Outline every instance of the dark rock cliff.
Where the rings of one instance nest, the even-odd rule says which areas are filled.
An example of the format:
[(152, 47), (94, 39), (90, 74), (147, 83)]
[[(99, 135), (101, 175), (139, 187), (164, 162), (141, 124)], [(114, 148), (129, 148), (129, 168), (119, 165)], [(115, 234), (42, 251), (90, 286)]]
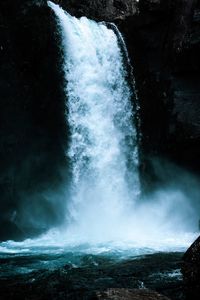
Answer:
[(126, 18), (125, 22), (120, 22), (119, 25), (124, 34), (135, 71), (138, 92), (140, 105), (142, 141), (142, 150), (143, 163), (141, 166), (142, 173), (150, 174), (151, 179), (154, 172), (152, 169), (152, 160), (156, 157), (164, 157), (189, 170), (198, 174), (200, 170), (200, 162), (199, 158), (200, 146), (200, 120), (199, 116), (200, 110), (200, 60), (198, 55), (200, 48), (200, 13), (198, 1), (187, 1), (183, 0), (171, 1), (141, 1), (139, 3), (139, 13), (134, 16)]
[[(0, 1), (0, 123), (0, 155), (1, 159), (0, 174), (0, 238), (4, 239), (16, 237), (23, 237), (31, 233), (36, 233), (52, 224), (60, 221), (63, 212), (61, 183), (64, 178), (62, 171), (65, 165), (65, 155), (64, 150), (66, 130), (64, 119), (64, 99), (61, 87), (63, 78), (57, 67), (60, 63), (61, 57), (58, 46), (59, 38), (56, 34), (54, 17), (50, 9), (41, 1), (7, 1)], [(54, 191), (58, 191), (58, 196), (54, 196)]]
[(134, 15), (137, 11), (137, 4), (136, 6), (137, 1), (135, 0), (81, 0), (83, 1), (75, 0), (53, 0), (53, 2), (57, 3), (60, 5), (70, 13), (77, 16), (78, 17), (84, 16), (101, 21), (113, 21), (116, 19), (124, 19), (128, 16), (130, 16)]
[[(67, 181), (65, 151), (67, 140), (67, 131), (64, 114), (64, 98), (62, 90), (63, 76), (60, 66), (62, 57), (59, 47), (59, 36), (56, 32), (56, 23), (53, 12), (48, 8), (46, 0), (1, 0), (0, 5), (0, 148), (1, 165), (0, 178), (0, 239), (26, 236), (30, 231), (37, 232), (61, 221), (64, 202), (62, 184)], [(100, 0), (96, 1), (60, 0), (54, 0), (71, 13), (79, 17), (83, 15), (99, 20), (114, 21), (119, 27), (125, 39), (134, 68), (134, 72), (139, 99), (142, 137), (141, 142), (141, 172), (146, 175), (145, 186), (156, 177), (152, 168), (151, 160), (155, 157), (164, 157), (199, 174), (200, 170), (200, 104), (199, 100), (200, 94), (200, 2), (195, 0), (144, 0), (136, 1)], [(56, 197), (50, 196), (56, 190)], [(5, 235), (5, 227), (10, 228)]]

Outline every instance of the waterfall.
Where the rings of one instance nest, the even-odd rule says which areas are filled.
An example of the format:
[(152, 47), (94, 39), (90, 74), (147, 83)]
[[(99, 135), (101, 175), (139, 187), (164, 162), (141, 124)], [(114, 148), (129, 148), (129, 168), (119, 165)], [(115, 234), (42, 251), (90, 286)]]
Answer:
[(19, 243), (9, 241), (0, 244), (0, 253), (21, 253), (21, 251), (29, 253), (68, 253), (71, 262), (71, 253), (88, 253), (98, 254), (103, 253), (117, 254), (121, 257), (132, 256), (162, 251), (184, 251), (197, 236), (193, 222), (195, 213), (187, 196), (182, 190), (173, 186), (159, 189), (150, 195), (140, 198), (140, 187), (138, 171), (138, 157), (137, 134), (135, 123), (136, 115), (136, 106), (134, 102), (134, 84), (129, 81), (129, 58), (123, 38), (114, 25), (96, 22), (83, 17), (79, 19), (71, 16), (52, 2), (48, 2), (55, 13), (59, 30), (61, 35), (63, 59), (63, 70), (65, 78), (66, 122), (70, 132), (69, 136), (70, 140), (66, 153), (67, 161), (70, 161), (71, 184), (66, 199), (67, 208), (66, 215), (66, 222), (61, 226), (52, 229), (35, 239), (29, 239)]
[(72, 186), (70, 206), (70, 212), (73, 220), (83, 226), (87, 223), (95, 227), (100, 222), (109, 227), (113, 225), (113, 222), (132, 206), (139, 194), (139, 181), (137, 168), (138, 164), (138, 154), (136, 128), (134, 124), (134, 113), (131, 103), (133, 93), (127, 81), (128, 73), (125, 62), (127, 50), (121, 48), (126, 46), (120, 34), (116, 35), (116, 29), (107, 28), (106, 24), (93, 21), (84, 17), (78, 19), (70, 15), (57, 5), (49, 2), (57, 17), (62, 37), (62, 44), (64, 55), (64, 70), (66, 82), (65, 90), (66, 94), (67, 120), (70, 130), (71, 138), (69, 148), (67, 152), (72, 168)]

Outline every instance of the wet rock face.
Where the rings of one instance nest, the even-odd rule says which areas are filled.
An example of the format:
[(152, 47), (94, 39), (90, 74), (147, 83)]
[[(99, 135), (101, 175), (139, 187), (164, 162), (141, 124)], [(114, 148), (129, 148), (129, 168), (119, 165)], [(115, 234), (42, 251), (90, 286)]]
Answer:
[(187, 251), (184, 256), (183, 258), (184, 262), (182, 268), (183, 277), (186, 291), (187, 293), (187, 300), (192, 299), (196, 300), (199, 299), (200, 289), (200, 236), (191, 246)]
[(77, 16), (86, 16), (90, 18), (107, 21), (112, 21), (115, 19), (121, 18), (123, 19), (128, 16), (133, 15), (137, 12), (136, 5), (136, 1), (134, 0), (81, 0), (83, 1), (75, 0), (54, 0), (54, 2), (59, 4), (60, 5), (70, 13)]
[[(142, 139), (141, 143), (143, 163), (142, 171), (150, 174), (151, 170), (151, 162), (152, 157), (164, 157), (178, 164), (200, 174), (200, 162), (198, 153), (200, 152), (200, 121), (199, 117), (200, 107), (200, 61), (199, 57), (200, 43), (200, 8), (199, 1), (187, 1), (183, 0), (169, 1), (161, 1), (139, 0), (139, 13), (131, 17), (127, 17), (123, 22), (117, 22), (125, 38), (134, 69), (139, 98), (140, 110)], [(153, 178), (153, 174), (149, 177)]]

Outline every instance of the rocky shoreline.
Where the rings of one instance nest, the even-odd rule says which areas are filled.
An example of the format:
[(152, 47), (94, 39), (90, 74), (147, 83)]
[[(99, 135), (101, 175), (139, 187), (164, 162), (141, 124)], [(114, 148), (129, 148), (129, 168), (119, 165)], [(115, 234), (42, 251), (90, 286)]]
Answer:
[[(52, 269), (51, 264), (53, 257), (46, 255), (30, 256), (27, 258), (22, 255), (15, 257), (9, 255), (5, 258), (1, 258), (1, 267), (0, 292), (2, 300), (27, 299), (41, 300), (46, 299), (62, 300), (63, 299), (77, 300), (108, 299), (162, 299), (164, 300), (169, 298), (173, 300), (184, 299), (184, 293), (182, 279), (180, 271), (182, 262), (183, 253), (159, 253), (155, 254), (132, 258), (120, 261), (104, 256), (86, 255), (82, 255), (80, 264), (75, 266), (69, 263), (57, 268)], [(31, 272), (27, 272), (26, 266), (37, 261), (41, 264), (39, 268)], [(21, 268), (21, 274), (11, 274), (5, 272), (9, 265), (12, 265), (12, 273), (19, 265)], [(42, 269), (43, 261), (46, 261), (47, 269)]]
[(1, 265), (0, 270), (0, 294), (2, 300), (28, 299), (33, 300), (44, 300), (48, 299), (61, 300), (67, 299), (74, 300), (107, 300), (111, 299), (138, 300), (165, 300), (169, 299), (174, 300), (195, 300), (199, 299), (200, 285), (200, 258), (199, 254), (200, 246), (200, 238), (198, 238), (185, 253), (173, 252), (175, 253), (158, 253), (133, 257), (135, 258), (120, 259), (112, 258), (112, 256), (79, 254), (76, 259), (77, 263), (73, 262), (71, 254), (30, 254), (1, 254), (0, 261)]

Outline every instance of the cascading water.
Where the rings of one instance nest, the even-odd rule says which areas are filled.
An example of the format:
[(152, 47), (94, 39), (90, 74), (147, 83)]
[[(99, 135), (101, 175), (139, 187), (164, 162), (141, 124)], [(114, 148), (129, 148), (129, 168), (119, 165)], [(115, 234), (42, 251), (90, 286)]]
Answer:
[[(64, 54), (64, 70), (66, 81), (65, 90), (66, 94), (67, 118), (71, 134), (71, 141), (67, 154), (72, 166), (72, 189), (68, 201), (71, 220), (62, 233), (68, 240), (72, 237), (74, 242), (105, 243), (124, 240), (127, 248), (127, 241), (131, 241), (136, 245), (142, 239), (149, 247), (153, 243), (148, 240), (150, 235), (154, 244), (157, 237), (161, 237), (162, 233), (169, 231), (167, 220), (169, 212), (172, 208), (172, 203), (165, 199), (166, 195), (161, 196), (166, 202), (163, 209), (163, 204), (146, 204), (138, 209), (135, 205), (138, 201), (140, 193), (140, 188), (138, 170), (138, 153), (136, 127), (133, 122), (135, 112), (132, 107), (130, 100), (134, 99), (128, 80), (127, 68), (128, 58), (126, 47), (122, 37), (117, 28), (90, 20), (85, 17), (78, 19), (68, 14), (57, 5), (49, 2), (49, 6), (54, 10), (62, 36), (62, 46)], [(184, 200), (176, 194), (176, 196), (169, 196)], [(156, 233), (159, 227), (161, 234)]]
[(66, 80), (66, 103), (68, 112), (67, 117), (71, 134), (71, 143), (67, 154), (72, 164), (72, 196), (70, 208), (71, 215), (76, 224), (87, 231), (92, 230), (95, 235), (111, 228), (133, 204), (139, 194), (140, 189), (137, 169), (138, 161), (136, 134), (136, 129), (133, 123), (134, 118), (131, 103), (132, 93), (126, 79), (127, 71), (124, 65), (123, 53), (120, 48), (118, 38), (112, 29), (108, 29), (105, 24), (94, 22), (84, 17), (79, 20), (65, 12), (57, 5), (49, 3), (58, 18), (62, 34), (64, 53), (64, 68)]

